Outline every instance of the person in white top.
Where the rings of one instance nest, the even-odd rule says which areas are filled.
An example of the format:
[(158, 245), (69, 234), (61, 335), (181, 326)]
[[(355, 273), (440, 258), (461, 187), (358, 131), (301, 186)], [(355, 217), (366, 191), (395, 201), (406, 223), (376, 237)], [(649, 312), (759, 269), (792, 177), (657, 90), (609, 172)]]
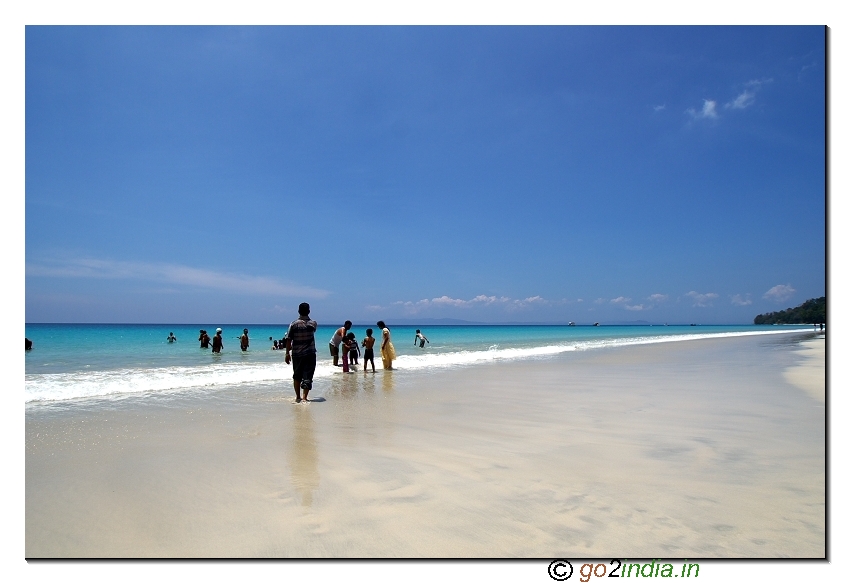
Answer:
[(378, 321), (377, 325), (382, 331), (381, 355), (384, 369), (387, 370), (392, 370), (392, 362), (396, 357), (395, 351), (391, 339), (391, 334), (389, 329), (383, 321)]
[(423, 348), (427, 341), (430, 345), (430, 341), (424, 336), (419, 329), (417, 329), (415, 338), (414, 345), (418, 343), (420, 348)]
[(333, 366), (339, 366), (339, 356), (340, 344), (342, 343), (343, 339), (352, 326), (352, 322), (347, 320), (346, 320), (343, 326), (337, 329), (329, 342), (330, 353), (333, 358)]

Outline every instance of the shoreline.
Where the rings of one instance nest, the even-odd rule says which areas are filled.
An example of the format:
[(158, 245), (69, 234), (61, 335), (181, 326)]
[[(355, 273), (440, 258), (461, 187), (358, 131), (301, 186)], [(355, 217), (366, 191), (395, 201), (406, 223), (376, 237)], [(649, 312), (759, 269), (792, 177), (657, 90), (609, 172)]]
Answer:
[(821, 335), (813, 339), (804, 341), (800, 345), (800, 350), (795, 352), (802, 357), (802, 362), (786, 369), (783, 373), (788, 382), (802, 389), (815, 399), (825, 404), (825, 383), (826, 371), (825, 362), (826, 354), (825, 337)]
[(450, 370), (334, 376), (322, 402), (293, 406), (291, 387), (256, 394), (237, 388), (209, 398), (180, 396), (99, 407), (26, 410), (26, 557), (548, 557), (552, 556), (823, 557), (825, 553), (824, 407), (810, 393), (791, 384), (783, 373), (802, 363), (797, 347), (779, 338), (747, 337), (633, 346), (565, 354), (551, 359), (493, 363)]
[[(54, 372), (38, 367), (25, 375), (25, 404), (72, 403), (89, 399), (119, 400), (134, 396), (143, 398), (152, 393), (171, 394), (181, 391), (207, 392), (229, 385), (244, 385), (250, 383), (258, 385), (286, 382), (291, 373), (280, 354), (270, 350), (226, 356), (224, 360), (201, 353), (196, 348), (174, 360), (170, 350), (160, 355), (164, 360), (141, 365), (134, 360), (133, 365), (112, 363), (102, 368), (88, 364), (82, 368)], [(457, 345), (448, 350), (406, 352), (399, 346), (396, 367), (412, 373), (436, 369), (454, 369), (494, 362), (517, 362), (530, 359), (547, 358), (568, 352), (605, 350), (619, 346), (636, 346), (711, 339), (759, 336), (768, 337), (792, 337), (795, 342), (800, 335), (811, 336), (817, 334), (806, 330), (749, 330), (729, 332), (648, 335), (632, 337), (570, 338), (561, 336), (549, 338), (549, 342), (528, 347), (521, 342), (516, 346), (498, 344), (470, 349)], [(320, 385), (338, 372), (327, 360), (320, 357), (315, 377)]]

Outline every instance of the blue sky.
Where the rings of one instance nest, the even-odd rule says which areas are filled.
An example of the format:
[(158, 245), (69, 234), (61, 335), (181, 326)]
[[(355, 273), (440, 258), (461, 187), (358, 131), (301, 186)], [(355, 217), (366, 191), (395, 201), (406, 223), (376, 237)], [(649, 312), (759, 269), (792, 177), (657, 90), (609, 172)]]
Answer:
[(452, 318), (483, 322), (560, 322), (749, 323), (757, 313), (786, 308), (825, 294), (825, 33), (823, 27), (571, 27), (29, 27), (26, 31), (26, 322), (282, 323), (293, 319), (299, 301), (309, 301), (319, 322)]

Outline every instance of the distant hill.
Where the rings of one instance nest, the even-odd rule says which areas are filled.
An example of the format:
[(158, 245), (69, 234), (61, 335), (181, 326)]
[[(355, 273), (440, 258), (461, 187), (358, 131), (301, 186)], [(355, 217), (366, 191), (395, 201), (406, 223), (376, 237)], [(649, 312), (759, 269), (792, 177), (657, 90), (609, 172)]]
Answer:
[(826, 301), (824, 297), (814, 299), (810, 299), (799, 306), (777, 312), (773, 312), (759, 315), (754, 318), (754, 324), (816, 324), (825, 323), (826, 311)]

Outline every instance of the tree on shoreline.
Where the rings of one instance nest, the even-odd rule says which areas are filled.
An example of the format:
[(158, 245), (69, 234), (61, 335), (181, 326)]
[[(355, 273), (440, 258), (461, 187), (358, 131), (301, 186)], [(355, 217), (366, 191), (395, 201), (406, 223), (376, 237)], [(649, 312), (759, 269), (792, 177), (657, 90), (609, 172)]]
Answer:
[(765, 314), (760, 314), (754, 318), (754, 324), (820, 324), (826, 322), (826, 300), (824, 296), (819, 298), (810, 299), (799, 306), (776, 312), (772, 312)]

